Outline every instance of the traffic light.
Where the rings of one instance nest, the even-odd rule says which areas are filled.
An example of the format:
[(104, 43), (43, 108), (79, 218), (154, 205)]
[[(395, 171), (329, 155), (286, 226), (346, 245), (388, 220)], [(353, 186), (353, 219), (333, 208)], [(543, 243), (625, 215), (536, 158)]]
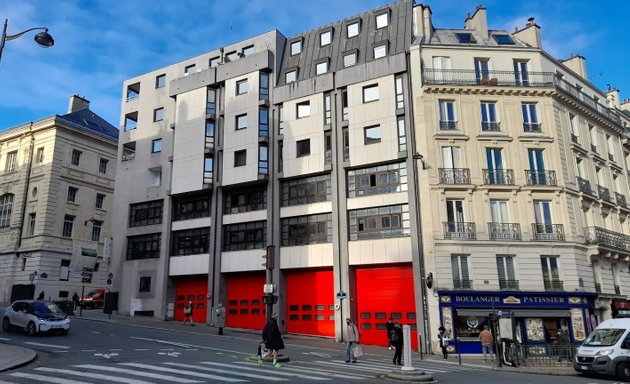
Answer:
[(267, 268), (265, 269), (272, 270), (274, 269), (275, 261), (275, 246), (271, 245), (267, 247), (266, 254), (262, 256), (263, 258), (263, 263), (262, 265)]
[(265, 295), (263, 295), (262, 298), (264, 304), (269, 305), (276, 304), (278, 300), (278, 296), (274, 295), (271, 293)]
[(109, 278), (106, 280), (106, 284), (109, 286), (111, 286), (113, 281), (111, 281), (113, 280)]

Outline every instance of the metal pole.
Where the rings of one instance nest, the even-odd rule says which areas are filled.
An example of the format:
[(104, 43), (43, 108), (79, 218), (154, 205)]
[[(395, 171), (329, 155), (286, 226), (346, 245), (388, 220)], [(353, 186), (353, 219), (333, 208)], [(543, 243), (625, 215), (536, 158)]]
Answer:
[[(83, 300), (85, 288), (85, 285), (83, 285), (82, 288), (82, 292), (81, 299), (79, 300)], [(82, 316), (82, 313), (83, 307), (85, 304), (85, 303), (82, 305), (80, 305), (80, 311), (79, 315)]]
[(5, 21), (2, 34), (0, 41), (0, 63), (1, 61), (3, 49), (5, 45), (6, 39), (6, 33), (8, 25), (8, 19), (5, 19)]
[(412, 365), (411, 350), (411, 345), (410, 341), (411, 337), (410, 326), (408, 325), (403, 325), (403, 352), (404, 366), (400, 369), (403, 371), (410, 371), (415, 370)]
[(461, 350), (457, 336), (457, 330), (456, 326), (453, 330), (453, 334), (455, 342), (455, 345), (457, 349), (458, 355), (458, 361), (459, 365), (462, 365), (461, 354)]

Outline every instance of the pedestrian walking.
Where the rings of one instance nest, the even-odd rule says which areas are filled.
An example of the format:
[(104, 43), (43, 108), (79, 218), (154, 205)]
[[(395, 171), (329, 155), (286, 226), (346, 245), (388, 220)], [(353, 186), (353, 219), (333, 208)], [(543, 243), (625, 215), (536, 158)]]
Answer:
[[(285, 348), (280, 330), (277, 322), (278, 314), (275, 312), (267, 322), (263, 330), (262, 337), (266, 347), (269, 350), (265, 356), (272, 356), (272, 367), (279, 368), (282, 364), (277, 363), (277, 359), (279, 350)], [(259, 357), (258, 363), (262, 366), (262, 358)]]
[(404, 344), (403, 337), (402, 327), (398, 321), (396, 321), (392, 330), (391, 341), (392, 345), (395, 349), (395, 353), (393, 359), (393, 365), (402, 365), (401, 358), (402, 360), (402, 349)]
[(79, 299), (79, 295), (75, 292), (72, 297), (73, 305), (73, 310), (76, 310), (77, 306), (78, 308), (80, 297)]
[(218, 304), (215, 310), (216, 316), (215, 326), (219, 328), (218, 333), (219, 335), (223, 335), (223, 329), (225, 326), (225, 316), (226, 312), (225, 309), (221, 303), (218, 303)]
[(444, 359), (448, 359), (448, 353), (447, 349), (449, 344), (449, 339), (448, 334), (445, 328), (443, 327), (439, 327), (438, 331), (439, 329), (438, 337), (442, 353)]
[(494, 361), (493, 345), (494, 339), (491, 331), (488, 325), (485, 325), (483, 330), (479, 333), (479, 338), (482, 345), (482, 349), (484, 358), (484, 362), (487, 362), (487, 355), (491, 356), (490, 357), (491, 361)]
[(558, 356), (558, 362), (562, 361), (564, 359), (570, 360), (570, 341), (568, 337), (566, 332), (562, 329), (558, 329), (557, 334), (557, 338), (555, 342), (554, 341), (556, 351)]
[(188, 322), (190, 322), (191, 326), (194, 326), (193, 320), (192, 315), (193, 317), (193, 304), (191, 299), (186, 306), (184, 308), (184, 312), (185, 318), (183, 322), (184, 326)]
[(386, 327), (388, 344), (388, 348), (390, 351), (393, 347), (393, 343), (392, 345), (391, 338), (392, 332), (394, 328), (394, 323), (392, 318), (390, 317), (385, 325)]
[(354, 352), (354, 348), (359, 344), (360, 335), (357, 326), (351, 318), (346, 318), (347, 330), (347, 342), (346, 357), (345, 362), (349, 364), (352, 360), (352, 363), (357, 363), (357, 358)]

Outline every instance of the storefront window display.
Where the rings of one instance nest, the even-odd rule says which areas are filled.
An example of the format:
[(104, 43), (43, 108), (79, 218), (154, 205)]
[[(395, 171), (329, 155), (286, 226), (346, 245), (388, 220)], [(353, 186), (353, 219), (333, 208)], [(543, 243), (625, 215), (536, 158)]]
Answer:
[(480, 332), (482, 331), (485, 325), (490, 326), (490, 322), (488, 317), (478, 316), (456, 316), (455, 327), (457, 334), (457, 338), (463, 341), (472, 341), (470, 340), (478, 341)]

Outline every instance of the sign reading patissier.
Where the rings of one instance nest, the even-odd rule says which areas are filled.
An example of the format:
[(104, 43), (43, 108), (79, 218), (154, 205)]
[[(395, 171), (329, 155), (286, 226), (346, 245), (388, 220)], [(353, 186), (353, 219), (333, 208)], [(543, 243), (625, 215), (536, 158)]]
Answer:
[(513, 306), (514, 305), (526, 307), (531, 306), (541, 307), (542, 306), (553, 306), (573, 304), (577, 304), (575, 301), (566, 296), (526, 294), (511, 295), (506, 297), (491, 294), (485, 295), (451, 295), (451, 302), (455, 305), (464, 305), (468, 307), (475, 307), (473, 306), (485, 307), (493, 305), (499, 307), (505, 305)]

